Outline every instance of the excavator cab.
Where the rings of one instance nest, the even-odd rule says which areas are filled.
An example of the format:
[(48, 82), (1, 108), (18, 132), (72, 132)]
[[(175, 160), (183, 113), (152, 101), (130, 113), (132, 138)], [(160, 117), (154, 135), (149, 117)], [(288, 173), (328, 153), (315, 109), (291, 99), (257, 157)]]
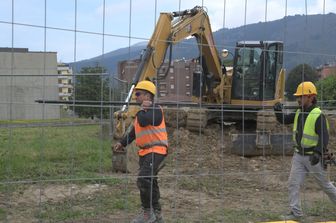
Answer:
[(278, 75), (283, 66), (283, 57), (282, 53), (283, 49), (283, 43), (278, 41), (243, 41), (236, 44), (234, 61), (232, 85), (233, 85), (232, 99), (241, 100), (252, 100), (257, 101), (274, 100), (276, 96), (275, 94), (276, 90), (276, 83)]
[[(292, 146), (291, 133), (284, 133), (281, 127), (277, 122), (272, 108), (274, 104), (283, 100), (285, 72), (283, 68), (283, 42), (279, 41), (241, 41), (236, 44), (233, 67), (232, 81), (231, 104), (240, 106), (241, 112), (236, 116), (241, 116), (240, 119), (245, 123), (244, 128), (245, 134), (235, 134), (233, 137), (233, 147), (236, 148), (233, 152), (240, 155), (249, 156), (267, 154), (286, 154), (292, 152)], [(253, 131), (249, 132), (247, 128), (253, 126)]]

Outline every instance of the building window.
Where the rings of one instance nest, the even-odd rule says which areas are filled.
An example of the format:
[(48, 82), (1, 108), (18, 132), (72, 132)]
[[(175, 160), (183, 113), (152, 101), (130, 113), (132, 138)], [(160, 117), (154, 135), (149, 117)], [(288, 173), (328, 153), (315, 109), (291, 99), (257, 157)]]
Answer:
[(171, 84), (170, 87), (170, 89), (174, 89), (174, 84)]

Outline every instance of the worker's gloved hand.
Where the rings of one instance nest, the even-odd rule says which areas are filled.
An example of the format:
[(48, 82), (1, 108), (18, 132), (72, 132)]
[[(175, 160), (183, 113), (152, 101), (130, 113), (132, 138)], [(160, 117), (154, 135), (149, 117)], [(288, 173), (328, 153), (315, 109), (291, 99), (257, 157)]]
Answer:
[(315, 152), (314, 153), (314, 154), (310, 156), (310, 162), (312, 166), (313, 166), (319, 163), (321, 156), (319, 153)]
[(331, 160), (335, 159), (334, 154), (327, 149), (325, 149), (323, 153), (323, 160)]
[(327, 169), (327, 165), (329, 164), (333, 164), (336, 165), (336, 160), (334, 154), (327, 149), (326, 148), (323, 154), (322, 161), (324, 168), (325, 169)]
[(125, 150), (124, 146), (119, 142), (115, 144), (112, 148), (113, 151), (116, 152), (124, 152)]
[(273, 109), (274, 107), (274, 111), (282, 111), (283, 109), (283, 105), (279, 102), (278, 102), (274, 105)]

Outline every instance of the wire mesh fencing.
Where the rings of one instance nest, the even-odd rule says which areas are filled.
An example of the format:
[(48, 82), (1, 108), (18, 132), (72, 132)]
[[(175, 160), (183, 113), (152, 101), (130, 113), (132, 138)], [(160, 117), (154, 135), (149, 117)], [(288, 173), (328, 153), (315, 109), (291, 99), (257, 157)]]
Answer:
[[(321, 108), (323, 113), (313, 125), (318, 137), (317, 143), (310, 146), (320, 150), (320, 169), (305, 168), (296, 172), (302, 179), (307, 176), (301, 187), (296, 184), (301, 193), (300, 199), (304, 222), (334, 221), (335, 191), (331, 184), (335, 178), (334, 165), (322, 166), (322, 157), (335, 148), (335, 54), (334, 10), (336, 6), (334, 1), (295, 2), (266, 0), (250, 1), (145, 1), (134, 0), (124, 1), (101, 0), (87, 2), (79, 0), (65, 1), (36, 0), (28, 4), (24, 1), (13, 0), (0, 3), (0, 146), (0, 222), (131, 222), (147, 201), (154, 210), (156, 222), (160, 222), (159, 211), (165, 222), (263, 222), (281, 220), (290, 210), (294, 198), (289, 196), (288, 180), (296, 155), (309, 165), (311, 156), (294, 150), (301, 147), (293, 138), (293, 124), (296, 111), (307, 118), (311, 111), (306, 109), (303, 97), (293, 96), (301, 82), (311, 81), (317, 88), (317, 95), (310, 105)], [(163, 164), (154, 172), (155, 160), (150, 162), (152, 173), (147, 176), (139, 176), (139, 147), (132, 140), (140, 135), (132, 133), (135, 118), (142, 102), (134, 94), (137, 82), (148, 79), (154, 82), (157, 89), (153, 104), (162, 108), (168, 136), (168, 153)], [(112, 147), (121, 141), (130, 143), (122, 153), (115, 153)], [(303, 132), (305, 121), (300, 118), (297, 125)], [(281, 112), (273, 108), (279, 101), (283, 106)], [(143, 189), (148, 192), (148, 201), (142, 195)], [(158, 209), (155, 202), (158, 197), (162, 208)], [(156, 172), (160, 193), (157, 190)], [(321, 176), (319, 184), (314, 179)]]

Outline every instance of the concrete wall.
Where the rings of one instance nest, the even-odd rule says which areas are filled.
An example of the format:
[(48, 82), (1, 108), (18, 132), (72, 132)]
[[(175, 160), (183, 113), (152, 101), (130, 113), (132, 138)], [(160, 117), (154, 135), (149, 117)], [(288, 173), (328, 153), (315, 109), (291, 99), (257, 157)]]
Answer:
[(60, 110), (58, 105), (45, 104), (45, 105), (36, 103), (35, 100), (41, 99), (50, 100), (58, 100), (58, 89), (57, 66), (57, 56), (55, 52), (1, 52), (0, 48), (0, 120), (31, 119), (55, 119), (60, 118)]

